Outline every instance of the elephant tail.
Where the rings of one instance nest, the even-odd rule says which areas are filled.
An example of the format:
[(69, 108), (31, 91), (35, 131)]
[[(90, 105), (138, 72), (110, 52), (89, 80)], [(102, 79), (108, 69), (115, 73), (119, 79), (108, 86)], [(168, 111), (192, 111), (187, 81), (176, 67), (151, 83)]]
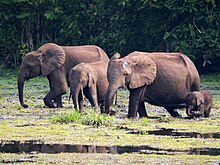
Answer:
[(180, 62), (187, 67), (188, 67), (187, 59), (188, 60), (189, 60), (187, 56), (186, 55), (180, 54), (179, 58), (180, 56)]
[(97, 47), (98, 53), (100, 57), (100, 61), (103, 61), (108, 63), (109, 61), (109, 59), (106, 53), (99, 47)]

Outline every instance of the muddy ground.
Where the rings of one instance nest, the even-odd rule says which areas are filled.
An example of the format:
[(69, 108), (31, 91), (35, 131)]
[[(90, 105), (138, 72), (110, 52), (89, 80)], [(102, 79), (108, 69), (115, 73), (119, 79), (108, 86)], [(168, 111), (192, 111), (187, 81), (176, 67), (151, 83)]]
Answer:
[[(92, 125), (87, 125), (76, 122), (64, 123), (54, 122), (54, 116), (64, 113), (70, 113), (75, 110), (72, 107), (72, 103), (68, 101), (68, 94), (63, 96), (64, 108), (54, 109), (50, 109), (45, 107), (42, 99), (48, 90), (48, 83), (46, 79), (41, 77), (31, 80), (26, 83), (24, 92), (25, 102), (29, 104), (29, 108), (25, 109), (19, 106), (16, 81), (16, 72), (10, 71), (5, 71), (0, 78), (0, 163), (5, 164), (10, 164), (14, 163), (23, 164), (119, 164), (220, 164), (220, 82), (219, 75), (203, 76), (201, 88), (212, 92), (214, 100), (210, 118), (188, 119), (184, 109), (179, 109), (184, 118), (179, 119), (173, 118), (162, 108), (145, 104), (150, 118), (137, 119), (131, 120), (127, 119), (128, 100), (129, 92), (125, 89), (120, 89), (118, 93), (118, 104), (113, 108), (117, 111), (116, 116), (112, 117), (110, 122), (103, 124), (97, 128)], [(85, 108), (90, 106), (86, 101)], [(84, 110), (89, 110), (89, 107)]]

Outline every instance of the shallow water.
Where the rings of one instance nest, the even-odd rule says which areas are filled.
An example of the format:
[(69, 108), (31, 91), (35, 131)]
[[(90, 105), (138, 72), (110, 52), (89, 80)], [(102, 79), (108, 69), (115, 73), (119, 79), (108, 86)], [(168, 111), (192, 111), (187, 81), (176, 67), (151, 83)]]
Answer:
[(216, 148), (194, 148), (187, 150), (164, 149), (148, 146), (106, 146), (84, 145), (61, 144), (55, 143), (57, 144), (44, 144), (44, 142), (40, 141), (26, 141), (21, 143), (20, 141), (1, 141), (0, 146), (1, 144), (0, 151), (0, 152), (5, 153), (34, 153), (32, 152), (39, 153), (47, 153), (51, 154), (60, 153), (101, 153), (118, 154), (131, 153), (138, 153), (153, 154), (151, 153), (158, 154), (166, 154), (168, 155), (178, 153), (192, 154), (201, 155), (220, 155), (220, 149)]
[[(220, 133), (206, 133), (190, 132), (184, 132), (173, 129), (169, 129), (163, 128), (159, 130), (148, 131), (147, 133), (151, 135), (155, 135), (168, 136), (180, 137), (185, 138), (183, 137), (188, 138), (203, 138), (205, 139), (210, 138), (214, 138), (219, 139), (220, 137)], [(138, 133), (142, 134), (141, 132)]]

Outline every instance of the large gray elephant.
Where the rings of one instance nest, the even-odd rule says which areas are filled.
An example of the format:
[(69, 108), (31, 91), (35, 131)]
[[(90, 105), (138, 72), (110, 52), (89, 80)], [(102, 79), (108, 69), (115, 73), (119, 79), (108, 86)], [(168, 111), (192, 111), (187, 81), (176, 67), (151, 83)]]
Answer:
[(181, 115), (176, 109), (186, 107), (184, 101), (187, 94), (192, 91), (200, 91), (200, 78), (196, 68), (191, 60), (186, 56), (180, 53), (156, 53), (139, 52), (135, 51), (124, 57), (120, 59), (120, 55), (116, 54), (112, 57), (109, 64), (107, 73), (109, 84), (105, 99), (105, 112), (109, 114), (110, 105), (110, 101), (115, 93), (119, 87), (126, 86), (130, 93), (129, 100), (129, 104), (128, 117), (131, 118), (136, 117), (138, 112), (140, 117), (144, 117), (147, 116), (147, 111), (146, 113), (144, 102), (147, 102), (153, 105), (160, 106), (164, 107), (173, 117), (180, 117)]
[(30, 52), (25, 55), (20, 67), (20, 70), (18, 76), (18, 88), (20, 104), (26, 108), (29, 106), (24, 103), (23, 98), (23, 89), (25, 80), (27, 80), (37, 76), (42, 75), (47, 76), (49, 82), (50, 90), (48, 94), (44, 97), (44, 101), (45, 105), (51, 108), (55, 107), (53, 101), (57, 103), (56, 107), (62, 107), (62, 103), (61, 96), (66, 93), (67, 93), (69, 84), (68, 81), (69, 72), (72, 67), (82, 62), (88, 63), (98, 61), (103, 61), (108, 64), (109, 59), (106, 53), (102, 49), (98, 47), (93, 45), (79, 46), (59, 46), (53, 43), (48, 43), (43, 45), (35, 51)]
[(213, 101), (212, 100), (212, 96), (210, 92), (206, 91), (194, 91), (189, 93), (188, 93), (185, 99), (186, 107), (186, 112), (189, 117), (209, 117), (210, 114)]
[(108, 64), (107, 63), (102, 61), (97, 61), (99, 62), (87, 63), (81, 63), (77, 65), (70, 70), (69, 79), (70, 85), (70, 89), (74, 106), (77, 109), (83, 110), (83, 96), (82, 92), (83, 92), (85, 96), (89, 101), (90, 102), (92, 107), (97, 107), (97, 109), (100, 105), (101, 111), (104, 109), (104, 100), (107, 89), (108, 88), (107, 71)]

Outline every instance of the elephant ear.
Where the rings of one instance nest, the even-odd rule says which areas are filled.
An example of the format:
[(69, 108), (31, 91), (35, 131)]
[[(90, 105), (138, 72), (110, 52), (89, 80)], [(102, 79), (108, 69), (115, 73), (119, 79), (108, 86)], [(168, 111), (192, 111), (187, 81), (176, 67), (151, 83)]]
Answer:
[(195, 92), (196, 94), (196, 103), (197, 105), (195, 106), (199, 106), (204, 103), (204, 97), (202, 93), (200, 92)]
[(49, 43), (40, 47), (37, 51), (41, 53), (42, 53), (41, 60), (41, 70), (43, 75), (48, 75), (55, 70), (59, 68), (64, 64), (65, 60), (65, 53), (63, 49), (59, 46), (55, 44), (51, 43)]
[(156, 65), (153, 60), (152, 60), (148, 57), (144, 55), (139, 54), (135, 56), (133, 56), (130, 58), (131, 62), (132, 60), (134, 65), (133, 67), (133, 71), (131, 77), (131, 79), (129, 85), (130, 88), (133, 89), (140, 87), (144, 85), (148, 85), (152, 83), (156, 77), (156, 73), (157, 69), (156, 70)]

